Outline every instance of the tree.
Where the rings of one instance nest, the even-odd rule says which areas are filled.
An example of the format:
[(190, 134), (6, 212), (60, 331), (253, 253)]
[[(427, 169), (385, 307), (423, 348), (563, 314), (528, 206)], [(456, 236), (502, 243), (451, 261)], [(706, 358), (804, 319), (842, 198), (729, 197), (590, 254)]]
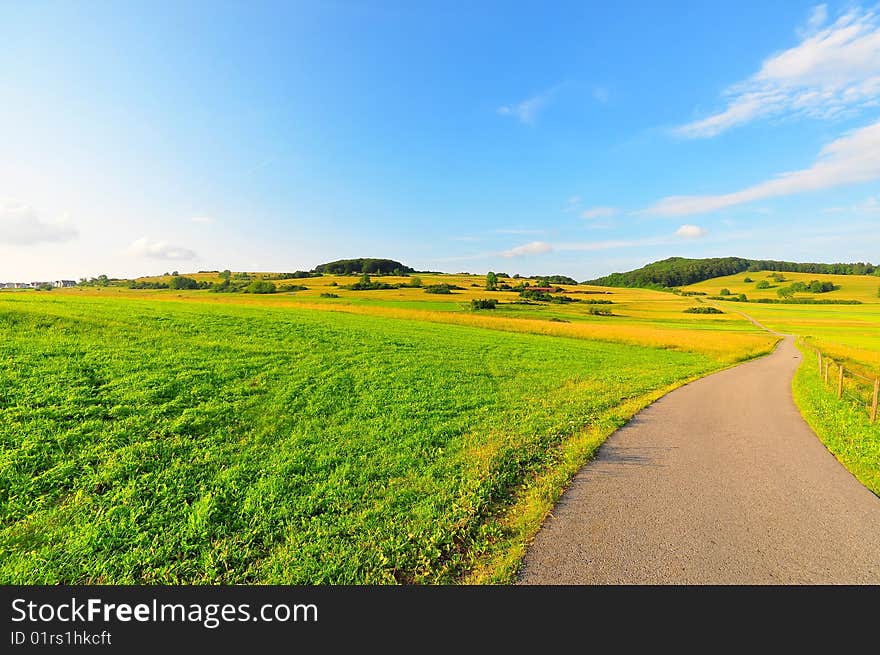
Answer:
[(726, 288), (722, 288), (719, 293), (719, 295), (723, 296), (727, 296), (731, 295), (730, 289)]
[(766, 280), (761, 280), (761, 281), (757, 283), (756, 288), (759, 289), (769, 289), (770, 285), (768, 281)]
[(179, 276), (179, 272), (175, 270), (175, 271), (172, 272), (172, 276)]
[(491, 291), (495, 291), (497, 288), (497, 283), (498, 279), (495, 273), (491, 271), (489, 271), (486, 276), (486, 290)]
[(274, 283), (263, 280), (257, 280), (248, 285), (244, 290), (245, 293), (262, 294), (268, 294), (275, 293), (277, 289)]
[(228, 282), (230, 280), (231, 276), (231, 271), (227, 269), (222, 271), (219, 275), (221, 279)]
[(182, 290), (197, 289), (199, 285), (195, 279), (178, 275), (174, 275), (169, 282), (169, 287), (172, 289)]

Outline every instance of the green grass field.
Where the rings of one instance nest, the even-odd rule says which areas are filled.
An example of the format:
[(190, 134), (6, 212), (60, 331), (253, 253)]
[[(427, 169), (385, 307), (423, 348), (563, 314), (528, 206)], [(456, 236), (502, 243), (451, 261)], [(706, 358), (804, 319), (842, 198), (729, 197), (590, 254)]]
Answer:
[[(649, 402), (688, 380), (770, 351), (777, 339), (746, 320), (740, 310), (782, 332), (802, 335), (808, 344), (870, 372), (880, 361), (880, 299), (870, 293), (878, 278), (835, 280), (841, 288), (826, 295), (858, 297), (862, 305), (782, 305), (709, 301), (724, 314), (686, 313), (703, 299), (650, 290), (567, 286), (570, 297), (609, 300), (612, 316), (593, 315), (590, 303), (519, 304), (517, 294), (485, 291), (478, 276), (424, 276), (425, 285), (448, 281), (464, 288), (446, 296), (409, 288), (358, 292), (340, 288), (357, 278), (334, 276), (279, 282), (283, 292), (264, 296), (188, 291), (93, 288), (0, 293), (0, 413), (0, 583), (493, 583), (511, 581), (529, 541), (573, 475), (608, 435)], [(795, 400), (829, 448), (874, 491), (880, 470), (878, 430), (814, 384), (805, 365), (794, 382)], [(740, 281), (721, 278), (688, 289), (728, 288), (737, 294)], [(496, 298), (496, 310), (472, 311), (471, 299)], [(284, 286), (299, 283), (308, 289), (286, 292)]]
[(2, 422), (0, 426), (0, 583), (374, 583), (455, 581), (521, 543), (508, 534), (510, 513), (530, 486), (566, 458), (565, 443), (588, 429), (606, 434), (663, 389), (724, 365), (717, 357), (694, 352), (300, 308), (208, 302), (180, 302), (56, 293), (0, 294)]

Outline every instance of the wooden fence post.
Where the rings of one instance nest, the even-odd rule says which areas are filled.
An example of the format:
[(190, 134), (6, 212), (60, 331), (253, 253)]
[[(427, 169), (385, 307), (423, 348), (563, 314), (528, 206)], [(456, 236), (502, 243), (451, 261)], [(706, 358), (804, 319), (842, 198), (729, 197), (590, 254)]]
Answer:
[(838, 386), (837, 391), (837, 395), (838, 399), (842, 398), (843, 387), (844, 379), (844, 367), (841, 363), (839, 366)]
[(828, 385), (829, 369), (829, 362), (825, 360), (824, 369), (824, 384)]
[(822, 370), (822, 355), (821, 351), (817, 351), (818, 359), (819, 372), (821, 376)]
[(878, 408), (878, 396), (880, 396), (880, 378), (876, 378), (874, 384), (873, 396), (872, 400), (871, 411), (871, 423), (874, 423), (876, 421)]

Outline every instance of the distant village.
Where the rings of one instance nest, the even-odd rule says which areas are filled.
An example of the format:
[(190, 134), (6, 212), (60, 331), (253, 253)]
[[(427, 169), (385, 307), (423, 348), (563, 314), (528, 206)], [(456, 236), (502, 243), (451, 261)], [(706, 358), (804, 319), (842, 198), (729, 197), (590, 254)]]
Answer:
[(74, 280), (57, 280), (53, 281), (31, 282), (0, 282), (0, 288), (12, 288), (16, 289), (29, 288), (37, 289), (50, 287), (55, 288), (71, 287), (76, 286), (77, 282)]

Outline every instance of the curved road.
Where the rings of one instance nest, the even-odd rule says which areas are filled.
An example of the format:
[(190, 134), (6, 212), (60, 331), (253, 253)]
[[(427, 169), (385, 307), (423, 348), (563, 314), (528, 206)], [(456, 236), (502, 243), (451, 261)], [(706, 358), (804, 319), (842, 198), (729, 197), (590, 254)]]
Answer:
[(601, 446), (595, 457), (579, 472), (532, 543), (519, 576), (520, 584), (575, 584), (638, 583), (651, 584), (880, 583), (880, 499), (860, 484), (827, 450), (803, 420), (791, 398), (790, 381), (802, 358), (789, 335), (781, 342), (773, 354), (712, 375), (679, 388), (642, 411)]

